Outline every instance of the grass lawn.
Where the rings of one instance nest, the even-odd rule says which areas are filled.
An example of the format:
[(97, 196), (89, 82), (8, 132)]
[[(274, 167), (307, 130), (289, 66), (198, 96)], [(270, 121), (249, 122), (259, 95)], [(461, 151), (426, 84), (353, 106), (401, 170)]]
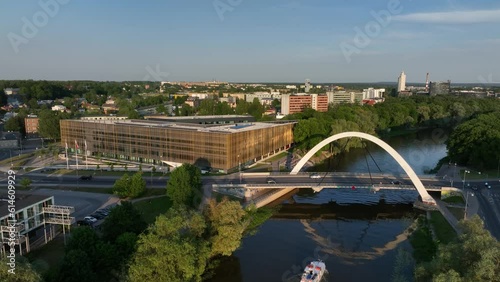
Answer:
[(38, 272), (42, 274), (46, 273), (51, 268), (57, 268), (62, 262), (64, 255), (64, 240), (62, 236), (58, 236), (58, 237), (51, 241), (46, 245), (39, 248), (27, 254), (26, 256), (33, 265)]
[(442, 200), (444, 202), (454, 204), (465, 204), (465, 202), (462, 196), (453, 196), (446, 198)]
[(455, 231), (439, 211), (432, 211), (431, 214), (431, 218), (430, 222), (435, 232), (437, 237), (440, 242), (446, 244), (450, 242), (455, 239), (457, 235)]
[(26, 163), (29, 159), (30, 158), (34, 156), (34, 153), (29, 153), (27, 154), (17, 155), (11, 158), (10, 158), (0, 161), (0, 165), (7, 165), (11, 163), (11, 162), (16, 166), (22, 165), (22, 163)]
[[(116, 171), (86, 170), (82, 169), (78, 171), (78, 175), (90, 175), (90, 174), (94, 176), (121, 176), (127, 173), (130, 175), (134, 174), (137, 171)], [(76, 170), (72, 170), (60, 169), (61, 170), (51, 171), (46, 171), (43, 173), (52, 174), (75, 175), (77, 174)], [(152, 175), (155, 177), (168, 176), (168, 173), (164, 173), (156, 171)], [(152, 173), (148, 171), (144, 171), (143, 173), (143, 177), (146, 181), (148, 179), (147, 178), (151, 176), (151, 174)]]
[(265, 160), (267, 162), (277, 161), (278, 160), (282, 158), (287, 156), (288, 152), (287, 151), (283, 151), (285, 152), (282, 152), (278, 154), (277, 155)]
[[(97, 188), (87, 187), (83, 187), (81, 188), (56, 188), (55, 190), (75, 191), (82, 192), (96, 193), (109, 194), (113, 194), (112, 188)], [(157, 189), (147, 188), (145, 193), (140, 198), (152, 196), (157, 196), (164, 195), (165, 193), (165, 189)]]
[(456, 219), (460, 221), (461, 220), (464, 218), (464, 212), (465, 212), (464, 208), (462, 208), (448, 207), (448, 210), (454, 215)]
[(142, 215), (144, 220), (149, 224), (153, 224), (157, 216), (166, 212), (170, 208), (172, 204), (168, 197), (164, 196), (165, 197), (161, 197), (153, 199), (140, 201), (134, 203), (134, 206), (139, 210)]

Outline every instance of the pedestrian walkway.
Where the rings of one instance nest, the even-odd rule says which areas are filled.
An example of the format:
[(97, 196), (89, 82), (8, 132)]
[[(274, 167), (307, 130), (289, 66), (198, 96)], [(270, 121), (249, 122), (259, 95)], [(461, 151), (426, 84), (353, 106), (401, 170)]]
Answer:
[[(479, 210), (479, 203), (475, 194), (475, 191), (467, 191), (461, 191), (465, 201), (466, 201), (465, 211), (465, 218), (468, 219), (472, 218), (474, 215), (478, 214)], [(462, 232), (458, 226), (459, 220), (449, 211), (448, 207), (455, 206), (454, 204), (448, 204), (444, 202), (439, 199), (436, 199), (436, 202), (438, 209), (444, 217), (452, 227), (457, 233), (459, 236)]]

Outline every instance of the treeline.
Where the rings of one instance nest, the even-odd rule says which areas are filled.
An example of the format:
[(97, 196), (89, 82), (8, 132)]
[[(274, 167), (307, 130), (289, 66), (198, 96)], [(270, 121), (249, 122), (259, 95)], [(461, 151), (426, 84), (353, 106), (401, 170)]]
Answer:
[[(482, 99), (447, 95), (445, 96), (416, 96), (405, 98), (387, 98), (385, 102), (370, 106), (364, 106), (352, 104), (343, 104), (331, 106), (327, 112), (318, 112), (312, 109), (307, 109), (300, 113), (289, 115), (284, 119), (299, 121), (294, 130), (294, 140), (300, 149), (308, 150), (327, 137), (337, 133), (348, 131), (359, 131), (371, 134), (382, 133), (392, 129), (405, 129), (423, 127), (453, 127), (470, 117), (478, 114), (492, 112), (500, 108), (500, 100), (492, 98)], [(341, 150), (361, 146), (361, 141), (353, 141), (341, 140), (329, 146), (332, 153)]]
[(480, 169), (490, 169), (497, 168), (500, 163), (500, 111), (479, 115), (457, 126), (450, 136), (447, 143), (448, 157), (451, 162), (455, 162), (461, 165), (471, 166)]

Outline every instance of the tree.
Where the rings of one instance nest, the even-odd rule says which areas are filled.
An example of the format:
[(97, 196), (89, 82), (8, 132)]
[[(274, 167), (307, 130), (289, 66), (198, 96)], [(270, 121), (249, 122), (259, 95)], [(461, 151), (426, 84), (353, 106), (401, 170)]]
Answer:
[(418, 266), (415, 273), (417, 281), (500, 281), (500, 244), (488, 231), (484, 229), (483, 223), (480, 218), (476, 215), (472, 219), (460, 222), (460, 228), (464, 231), (457, 239), (457, 240), (446, 245), (440, 245), (436, 256), (431, 262)]
[(20, 182), (20, 184), (22, 188), (22, 189), (27, 190), (27, 189), (31, 187), (30, 186), (32, 182), (33, 181), (29, 178), (22, 178)]
[(60, 120), (64, 118), (68, 118), (70, 116), (67, 114), (58, 112), (54, 112), (50, 110), (42, 110), (39, 114), (39, 126), (38, 130), (40, 135), (45, 138), (56, 140), (60, 139)]
[(166, 193), (175, 207), (183, 205), (194, 207), (198, 205), (201, 199), (202, 192), (201, 173), (199, 169), (193, 165), (189, 164), (184, 164), (177, 168), (172, 172), (166, 188)]
[(238, 201), (230, 201), (225, 197), (220, 203), (213, 199), (209, 201), (205, 211), (206, 218), (209, 223), (209, 229), (211, 248), (211, 256), (221, 255), (225, 256), (229, 256), (240, 246), (243, 235), (248, 224), (248, 220), (245, 218), (246, 214)]
[(142, 178), (142, 174), (141, 172), (137, 172), (132, 176), (130, 184), (128, 188), (128, 194), (127, 196), (131, 198), (135, 198), (141, 195), (145, 192), (146, 188), (146, 181)]
[(164, 105), (162, 104), (161, 104), (156, 108), (156, 112), (159, 114), (162, 113), (166, 113), (167, 111)]
[(210, 252), (208, 243), (200, 237), (206, 228), (203, 216), (195, 212), (183, 209), (171, 210), (165, 215), (160, 215), (156, 220), (155, 224), (149, 227), (147, 232), (140, 235), (137, 250), (132, 259), (128, 273), (128, 279), (133, 282), (136, 281), (166, 281), (173, 282), (196, 281), (202, 281), (202, 276), (205, 271)]
[[(147, 225), (138, 210), (134, 207), (132, 203), (125, 201), (111, 210), (108, 216), (102, 224), (101, 227), (102, 232), (102, 236), (106, 241), (111, 242), (115, 242), (123, 234), (128, 233), (132, 233), (138, 235), (146, 229)], [(124, 243), (120, 240), (120, 245)], [(123, 238), (121, 240), (126, 240)]]
[(0, 260), (0, 281), (19, 282), (39, 282), (43, 281), (41, 275), (34, 270), (28, 261), (24, 257), (16, 256), (16, 260), (14, 273), (8, 272), (11, 268), (9, 264), (10, 260), (4, 256)]
[(126, 173), (121, 177), (121, 178), (116, 180), (113, 186), (113, 190), (112, 188), (113, 193), (121, 197), (127, 197), (129, 192), (129, 187), (131, 180), (130, 176)]
[(22, 134), (26, 133), (25, 132), (24, 125), (24, 118), (20, 117), (22, 116), (17, 115), (17, 116), (9, 118), (5, 123), (5, 125), (4, 127), (6, 131), (19, 132)]

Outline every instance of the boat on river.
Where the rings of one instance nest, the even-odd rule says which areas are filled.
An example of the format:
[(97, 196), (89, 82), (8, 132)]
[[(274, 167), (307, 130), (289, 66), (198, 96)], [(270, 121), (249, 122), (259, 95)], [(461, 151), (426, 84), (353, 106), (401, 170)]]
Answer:
[(316, 260), (309, 263), (305, 268), (301, 278), (301, 282), (320, 282), (326, 270), (326, 266), (325, 263), (320, 260)]

